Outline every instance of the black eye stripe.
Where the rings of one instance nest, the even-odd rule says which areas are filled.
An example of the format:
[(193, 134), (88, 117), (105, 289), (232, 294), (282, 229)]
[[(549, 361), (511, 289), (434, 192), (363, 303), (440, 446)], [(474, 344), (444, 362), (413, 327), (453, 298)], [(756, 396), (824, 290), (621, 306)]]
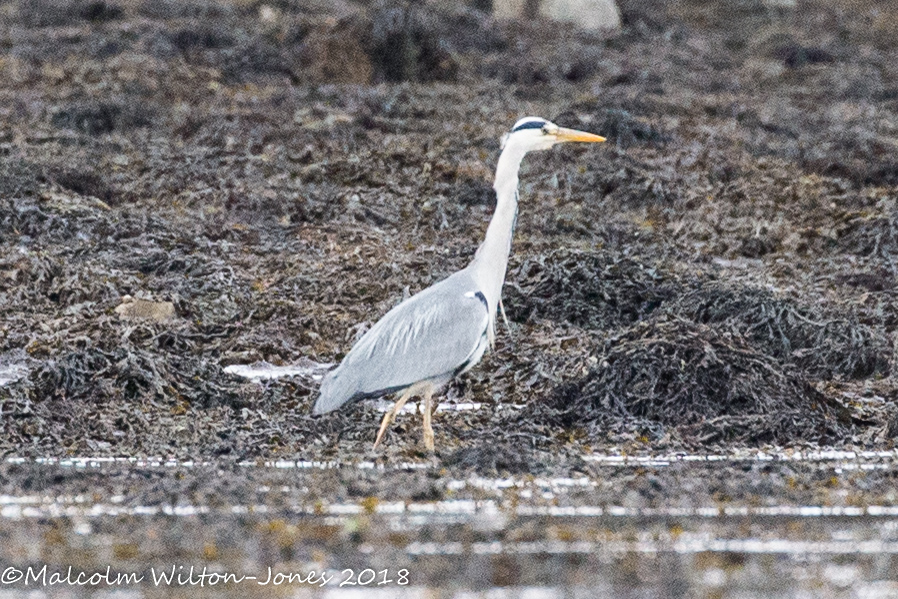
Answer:
[(539, 129), (546, 125), (545, 121), (535, 121), (529, 121), (515, 127), (511, 133), (526, 129)]

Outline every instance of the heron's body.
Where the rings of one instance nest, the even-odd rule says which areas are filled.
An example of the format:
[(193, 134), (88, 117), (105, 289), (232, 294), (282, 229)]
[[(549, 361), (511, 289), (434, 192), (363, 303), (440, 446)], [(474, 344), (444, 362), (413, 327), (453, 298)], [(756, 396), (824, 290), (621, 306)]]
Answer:
[(453, 378), (476, 365), (494, 339), (496, 317), (510, 250), (518, 203), (518, 168), (527, 151), (545, 149), (562, 141), (604, 141), (602, 137), (562, 128), (542, 119), (530, 117), (518, 122), (508, 136), (498, 162), (494, 187), (497, 195), (497, 206), (484, 239), (471, 263), (467, 267), (404, 301), (392, 309), (364, 334), (336, 369), (326, 375), (314, 408), (314, 414), (324, 414), (356, 400), (403, 391), (391, 412), (384, 417), (375, 445), (379, 442), (389, 423), (408, 398), (417, 393), (424, 395), (425, 446), (433, 450), (433, 434), (430, 425), (430, 400), (434, 392)]
[(328, 412), (352, 401), (403, 390), (419, 382), (427, 381), (437, 388), (479, 362), (488, 344), (490, 321), (488, 303), (467, 268), (413, 296), (392, 309), (365, 334), (345, 357), (340, 366), (325, 377), (315, 409), (316, 414)]

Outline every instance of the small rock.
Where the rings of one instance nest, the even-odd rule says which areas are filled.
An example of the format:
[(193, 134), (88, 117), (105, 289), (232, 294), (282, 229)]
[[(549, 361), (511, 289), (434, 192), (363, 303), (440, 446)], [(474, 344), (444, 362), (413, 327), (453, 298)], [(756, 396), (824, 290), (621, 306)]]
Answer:
[(276, 23), (279, 19), (281, 15), (277, 9), (271, 6), (266, 4), (259, 7), (259, 17), (262, 22), (269, 23)]
[[(584, 29), (607, 30), (619, 29), (621, 25), (621, 19), (620, 12), (614, 0), (539, 0), (538, 5), (538, 15), (557, 21), (576, 24)], [(517, 18), (526, 16), (529, 0), (494, 0), (493, 5), (494, 15), (499, 18)]]
[(784, 9), (789, 10), (797, 8), (797, 0), (762, 0), (762, 4), (769, 9)]
[(175, 314), (174, 306), (172, 302), (158, 302), (140, 299), (136, 299), (126, 294), (122, 299), (122, 303), (115, 308), (115, 312), (125, 319), (141, 319), (152, 320), (156, 322), (164, 322), (173, 318)]

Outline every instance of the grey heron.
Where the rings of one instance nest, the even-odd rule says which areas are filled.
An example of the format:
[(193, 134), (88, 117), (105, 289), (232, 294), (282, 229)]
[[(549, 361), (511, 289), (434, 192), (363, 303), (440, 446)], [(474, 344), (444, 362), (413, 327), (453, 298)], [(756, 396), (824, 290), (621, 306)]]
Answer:
[(395, 306), (365, 333), (345, 356), (340, 365), (324, 377), (313, 413), (324, 414), (351, 402), (397, 392), (401, 393), (393, 408), (384, 415), (374, 445), (376, 449), (392, 420), (411, 397), (420, 395), (423, 400), (424, 445), (429, 452), (434, 450), (434, 435), (431, 424), (431, 401), (434, 393), (455, 377), (471, 369), (494, 344), (496, 319), (510, 251), (518, 204), (518, 171), (523, 158), (530, 151), (545, 150), (564, 142), (604, 142), (604, 138), (590, 133), (564, 128), (539, 117), (524, 117), (504, 137), (494, 182), (497, 204), (484, 239), (468, 266)]

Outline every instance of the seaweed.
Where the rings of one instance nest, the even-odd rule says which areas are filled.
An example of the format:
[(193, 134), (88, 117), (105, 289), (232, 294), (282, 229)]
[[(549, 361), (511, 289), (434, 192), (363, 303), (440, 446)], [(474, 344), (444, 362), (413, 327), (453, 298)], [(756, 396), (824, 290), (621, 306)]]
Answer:
[[(321, 419), (309, 416), (317, 381), (297, 378), (255, 385), (222, 372), (223, 366), (258, 360), (334, 362), (346, 352), (357, 334), (403, 298), (466, 266), (496, 201), (490, 181), (501, 134), (519, 117), (535, 113), (609, 137), (603, 146), (566, 146), (528, 157), (520, 176), (520, 212), (503, 296), (512, 335), (500, 324), (495, 351), (447, 388), (448, 399), (482, 403), (480, 410), (437, 418), (438, 459), (461, 470), (522, 473), (574, 467), (581, 431), (595, 444), (646, 434), (652, 444), (866, 443), (894, 425), (896, 294), (894, 257), (898, 252), (891, 132), (896, 112), (895, 46), (855, 44), (871, 25), (848, 10), (838, 36), (822, 36), (814, 18), (794, 20), (786, 33), (741, 39), (732, 21), (765, 24), (773, 17), (756, 2), (739, 16), (694, 1), (672, 8), (654, 0), (623, 3), (624, 31), (602, 36), (568, 27), (546, 36), (544, 22), (499, 21), (464, 5), (414, 2), (331, 3), (15, 1), (2, 17), (12, 31), (2, 63), (0, 131), (0, 353), (27, 356), (29, 374), (0, 387), (0, 452), (253, 457), (288, 454), (355, 459), (369, 449), (380, 412), (365, 403)], [(417, 427), (406, 420), (385, 450), (388, 457), (419, 456)], [(813, 1), (801, 9), (811, 16), (831, 15), (831, 9)], [(858, 402), (869, 387), (883, 400)]]
[(840, 238), (839, 243), (846, 251), (865, 257), (873, 257), (882, 261), (889, 267), (893, 276), (898, 275), (898, 265), (895, 261), (895, 257), (898, 253), (898, 210), (894, 209), (891, 212), (854, 220), (848, 224), (847, 229)]
[(888, 375), (890, 371), (891, 342), (882, 329), (861, 323), (850, 310), (803, 304), (787, 298), (778, 298), (770, 291), (754, 287), (737, 286), (721, 282), (708, 282), (687, 291), (665, 306), (665, 312), (741, 336), (757, 350), (785, 365), (794, 365), (812, 378), (827, 379), (838, 377), (859, 379)]
[(517, 418), (539, 425), (585, 430), (590, 438), (600, 438), (610, 430), (635, 430), (656, 439), (675, 430), (688, 444), (699, 445), (715, 442), (792, 443), (799, 441), (823, 443), (836, 441), (850, 431), (850, 421), (841, 405), (826, 397), (809, 384), (795, 368), (785, 367), (772, 358), (757, 351), (741, 337), (684, 320), (653, 320), (637, 324), (610, 338), (596, 349), (597, 365), (581, 380), (563, 384), (544, 402), (531, 405)]
[(662, 271), (634, 259), (609, 250), (585, 251), (557, 250), (550, 253), (529, 258), (509, 274), (510, 283), (504, 299), (508, 314), (516, 323), (539, 318), (565, 321), (586, 328), (605, 330), (620, 327), (647, 317), (675, 294), (677, 283)]

